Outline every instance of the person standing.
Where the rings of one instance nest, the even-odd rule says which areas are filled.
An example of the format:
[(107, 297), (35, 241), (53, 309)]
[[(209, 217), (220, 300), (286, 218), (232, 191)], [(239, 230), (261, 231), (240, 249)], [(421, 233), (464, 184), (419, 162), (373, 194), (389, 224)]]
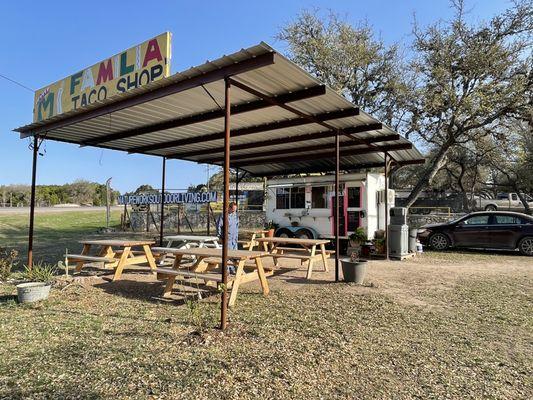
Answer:
[[(228, 250), (238, 250), (238, 239), (239, 221), (237, 209), (237, 204), (234, 202), (230, 202), (228, 206)], [(217, 218), (217, 234), (223, 243), (223, 213)], [(232, 264), (229, 268), (230, 273), (235, 274), (235, 268)]]

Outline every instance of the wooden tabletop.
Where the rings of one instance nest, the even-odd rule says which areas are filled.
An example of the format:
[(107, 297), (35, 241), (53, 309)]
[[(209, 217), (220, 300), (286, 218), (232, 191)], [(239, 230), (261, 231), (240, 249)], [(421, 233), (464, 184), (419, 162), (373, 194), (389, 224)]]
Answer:
[[(161, 248), (163, 252), (179, 255), (190, 255), (204, 257), (222, 257), (222, 249), (210, 248), (194, 248), (188, 249), (166, 248)], [(228, 257), (231, 258), (245, 259), (261, 257), (269, 255), (269, 252), (259, 251), (233, 250), (228, 250)]]
[(255, 229), (245, 229), (241, 230), (241, 232), (246, 233), (268, 233), (269, 231), (270, 230), (265, 230), (262, 228), (259, 228)]
[(219, 239), (218, 237), (214, 236), (210, 236), (188, 235), (172, 235), (170, 236), (166, 236), (165, 235), (164, 240), (180, 241), (218, 241)]
[(92, 245), (108, 246), (125, 247), (139, 246), (148, 245), (152, 245), (156, 243), (152, 240), (140, 240), (118, 239), (111, 239), (107, 240), (82, 240), (78, 243)]
[(298, 244), (305, 245), (315, 245), (326, 244), (331, 241), (324, 239), (311, 239), (293, 238), (271, 237), (267, 237), (265, 238), (260, 238), (254, 239), (258, 242), (275, 243)]

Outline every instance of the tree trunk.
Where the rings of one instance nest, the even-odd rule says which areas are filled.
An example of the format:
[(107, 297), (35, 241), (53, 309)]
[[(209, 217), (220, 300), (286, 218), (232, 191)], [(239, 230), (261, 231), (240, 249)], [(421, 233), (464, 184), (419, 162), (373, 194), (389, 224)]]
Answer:
[(519, 189), (515, 186), (515, 190), (525, 209), (525, 213), (530, 215), (532, 214), (531, 209), (527, 200), (525, 196), (521, 193)]
[(411, 192), (406, 202), (405, 208), (406, 206), (408, 208), (412, 206), (420, 194), (422, 190), (426, 188), (431, 182), (437, 173), (446, 163), (446, 155), (452, 144), (451, 140), (444, 143), (435, 156), (430, 162), (429, 166), (425, 170), (419, 180)]

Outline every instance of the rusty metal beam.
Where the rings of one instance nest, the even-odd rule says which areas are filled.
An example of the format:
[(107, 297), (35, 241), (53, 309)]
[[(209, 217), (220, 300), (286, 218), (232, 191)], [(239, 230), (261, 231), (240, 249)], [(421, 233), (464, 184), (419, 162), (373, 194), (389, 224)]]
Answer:
[[(239, 161), (256, 158), (271, 156), (282, 156), (294, 153), (304, 153), (309, 151), (326, 150), (334, 150), (335, 143), (324, 143), (316, 145), (302, 146), (279, 149), (267, 151), (262, 151), (233, 156), (232, 161)], [(351, 148), (362, 145), (362, 143), (351, 141), (343, 141), (339, 146), (343, 149)], [(205, 163), (219, 163), (223, 161), (223, 157), (218, 157), (214, 158), (203, 158), (198, 160), (198, 162)], [(364, 144), (376, 142), (375, 141), (365, 141)], [(368, 148), (364, 148), (365, 152), (369, 149)], [(373, 149), (369, 152), (378, 151)], [(335, 135), (337, 138), (339, 135)], [(379, 140), (381, 143), (383, 140)]]
[[(247, 85), (234, 79), (230, 78), (232, 82), (232, 84), (245, 91), (272, 103), (273, 104), (283, 108), (303, 118), (307, 118), (310, 121), (321, 125), (333, 131), (339, 130), (324, 121), (317, 121), (312, 114), (310, 115), (289, 105), (277, 103), (274, 99)], [(346, 133), (346, 135), (356, 142), (360, 142), (358, 138)], [(367, 144), (368, 147), (375, 147), (371, 144)]]
[(17, 129), (16, 131), (27, 135), (35, 135), (67, 126), (141, 104), (190, 89), (222, 79), (229, 76), (236, 75), (270, 65), (274, 64), (278, 56), (276, 52), (268, 52), (209, 72), (179, 81), (141, 93), (135, 96), (129, 96), (121, 100), (106, 104), (80, 112), (70, 116), (65, 116), (56, 121), (52, 121), (39, 126), (29, 126)]
[[(104, 136), (88, 140), (83, 142), (84, 145), (93, 145), (146, 134), (208, 121), (224, 117), (224, 109), (218, 109), (198, 114), (184, 116), (132, 129), (125, 130), (117, 132)], [(326, 93), (325, 85), (318, 85), (298, 91), (281, 94), (275, 97), (277, 101), (283, 103), (292, 102), (322, 95)], [(260, 100), (241, 104), (233, 105), (231, 111), (232, 115), (240, 114), (270, 107), (273, 105), (265, 100)]]
[[(265, 164), (274, 163), (287, 163), (303, 161), (307, 161), (325, 159), (330, 159), (335, 156), (334, 148), (331, 150), (318, 153), (305, 154), (288, 156), (280, 156), (272, 158), (265, 158), (236, 162), (232, 162), (232, 167), (240, 167)], [(395, 144), (379, 146), (376, 146), (372, 148), (352, 149), (341, 150), (340, 155), (341, 157), (388, 151), (412, 149), (412, 143), (401, 143), (399, 144)]]
[[(338, 132), (328, 130), (295, 136), (286, 137), (247, 143), (232, 145), (232, 151), (260, 148), (283, 144), (302, 142), (313, 140), (333, 137), (337, 134), (355, 134), (382, 129), (382, 123), (377, 123), (373, 124), (363, 125), (339, 130)], [(223, 147), (216, 147), (194, 151), (175, 153), (169, 156), (173, 158), (187, 157), (191, 157), (221, 153), (225, 150)], [(361, 139), (362, 142), (369, 143), (382, 142), (398, 140), (401, 136), (397, 134), (392, 134)]]
[[(211, 134), (196, 136), (143, 146), (132, 148), (128, 150), (131, 153), (142, 153), (162, 149), (192, 144), (224, 139), (224, 132), (216, 132)], [(248, 127), (237, 129), (232, 131), (232, 137), (237, 137), (279, 129), (310, 124), (309, 120), (305, 118), (296, 118), (287, 120), (269, 123)], [(319, 120), (329, 120), (342, 118), (357, 115), (359, 110), (350, 108), (348, 109), (325, 113), (314, 116)], [(169, 158), (176, 158), (170, 155)]]
[(242, 90), (247, 92), (268, 102), (274, 105), (278, 106), (299, 116), (307, 119), (311, 122), (321, 125), (331, 130), (335, 130), (336, 128), (322, 120), (315, 118), (315, 116), (308, 114), (293, 107), (289, 105), (278, 102), (276, 99), (261, 92), (245, 84), (234, 79), (230, 79), (232, 84)]
[[(296, 174), (300, 174), (325, 172), (331, 172), (335, 170), (335, 165), (326, 166), (311, 168), (306, 167), (290, 169), (284, 169), (278, 172), (273, 172), (262, 174), (255, 174), (249, 171), (250, 175), (258, 177), (264, 177), (268, 178), (283, 175), (283, 176)], [(383, 161), (379, 162), (353, 165), (347, 164), (339, 164), (340, 171), (355, 171), (363, 169), (376, 168), (383, 167)], [(422, 160), (411, 160), (397, 163), (396, 161), (395, 165), (402, 166), (424, 164), (425, 160), (421, 159)]]

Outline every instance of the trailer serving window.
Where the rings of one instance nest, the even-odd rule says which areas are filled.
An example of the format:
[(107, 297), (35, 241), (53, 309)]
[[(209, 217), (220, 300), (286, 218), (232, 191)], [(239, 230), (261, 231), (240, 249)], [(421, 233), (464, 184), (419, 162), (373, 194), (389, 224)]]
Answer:
[(289, 208), (289, 204), (290, 188), (277, 188), (276, 191), (276, 209), (287, 209)]
[(305, 187), (292, 187), (290, 193), (290, 208), (305, 208)]
[(311, 207), (314, 208), (327, 208), (327, 186), (313, 186), (311, 189), (312, 196)]

